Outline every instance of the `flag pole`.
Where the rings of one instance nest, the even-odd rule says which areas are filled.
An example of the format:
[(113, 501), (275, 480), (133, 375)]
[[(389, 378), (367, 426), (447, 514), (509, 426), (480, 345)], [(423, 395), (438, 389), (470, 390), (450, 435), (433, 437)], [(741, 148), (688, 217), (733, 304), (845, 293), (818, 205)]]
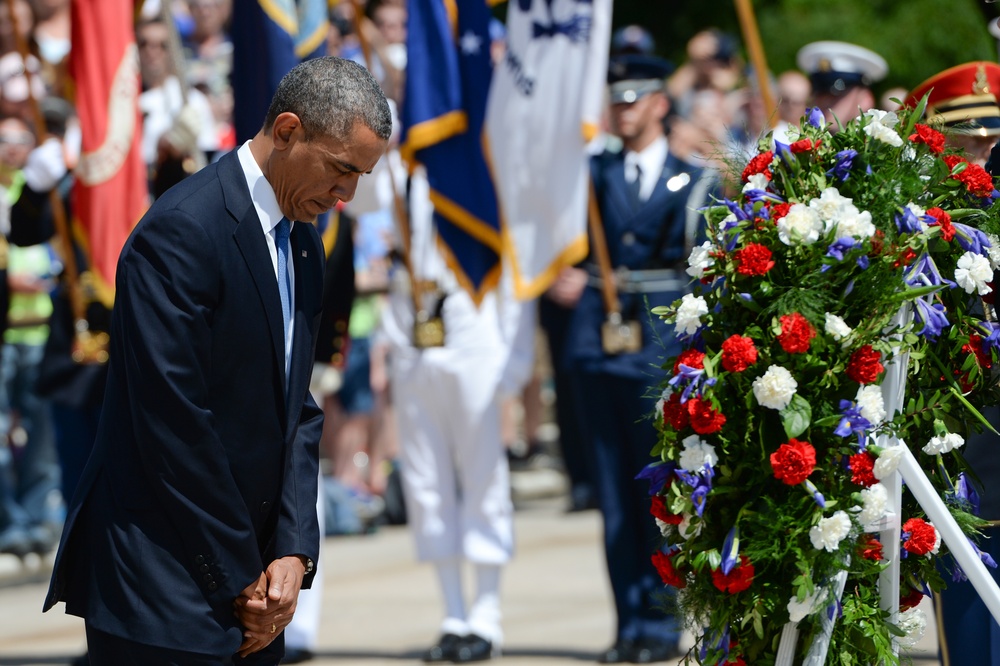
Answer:
[[(101, 363), (107, 360), (106, 344), (96, 342), (96, 337), (90, 334), (83, 294), (73, 244), (66, 217), (66, 211), (56, 186), (48, 192), (55, 227), (63, 249), (62, 256), (67, 289), (74, 321), (74, 342), (72, 357), (76, 363)], [(14, 0), (6, 0), (16, 45), (23, 64), (23, 74), (27, 82), (28, 100), (40, 145), (48, 136), (44, 117), (39, 102), (33, 94), (33, 74), (28, 66), (29, 51), (27, 41), (21, 32), (15, 8)], [(1, 317), (7, 313), (0, 313)]]
[(773, 127), (776, 121), (776, 108), (769, 83), (767, 63), (756, 20), (751, 0), (734, 0), (744, 40), (746, 44), (755, 73), (769, 128)]
[[(415, 321), (423, 313), (422, 302), (422, 286), (415, 273), (411, 257), (411, 232), (407, 208), (402, 196), (397, 192), (396, 185), (395, 171), (390, 158), (390, 149), (386, 148), (385, 161), (388, 170), (393, 196), (393, 205), (402, 244), (401, 255), (404, 267), (410, 278), (410, 289), (414, 310)], [(370, 44), (362, 29), (363, 13), (363, 8), (360, 0), (352, 0), (354, 11), (353, 22), (359, 41), (367, 69), (372, 72), (372, 53)], [(389, 63), (383, 63), (383, 67), (390, 67)]]

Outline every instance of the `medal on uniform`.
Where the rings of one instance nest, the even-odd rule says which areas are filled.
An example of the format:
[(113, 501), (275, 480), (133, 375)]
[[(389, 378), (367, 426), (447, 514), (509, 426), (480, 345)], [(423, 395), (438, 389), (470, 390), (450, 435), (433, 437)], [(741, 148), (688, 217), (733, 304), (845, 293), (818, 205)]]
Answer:
[(601, 330), (602, 346), (605, 353), (612, 355), (627, 353), (635, 353), (641, 350), (642, 344), (641, 326), (637, 320), (623, 320), (620, 313), (614, 311), (609, 313), (606, 320), (602, 325)]

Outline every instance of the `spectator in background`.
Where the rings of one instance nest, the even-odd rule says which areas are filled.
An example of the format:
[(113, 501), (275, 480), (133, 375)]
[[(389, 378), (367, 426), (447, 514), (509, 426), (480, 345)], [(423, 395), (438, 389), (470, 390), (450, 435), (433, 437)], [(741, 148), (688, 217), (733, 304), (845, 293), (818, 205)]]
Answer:
[(136, 28), (136, 34), (143, 91), (139, 97), (138, 104), (143, 117), (142, 154), (147, 166), (153, 197), (158, 196), (185, 177), (202, 168), (219, 147), (213, 112), (209, 101), (199, 89), (190, 87), (178, 77), (171, 47), (172, 27), (159, 17), (139, 22)]
[(43, 79), (49, 92), (55, 95), (64, 96), (68, 94), (67, 86), (69, 79), (67, 68), (67, 57), (70, 51), (70, 23), (71, 19), (70, 0), (29, 0), (35, 19), (32, 35), (42, 66)]
[[(54, 547), (62, 524), (64, 509), (60, 486), (60, 471), (54, 443), (49, 405), (34, 390), (52, 307), (49, 295), (55, 258), (50, 248), (43, 244), (21, 247), (3, 241), (3, 247), (7, 264), (6, 278), (11, 295), (7, 316), (10, 326), (3, 335), (2, 362), (0, 369), (0, 538), (0, 551), (23, 556), (30, 552), (46, 553)], [(0, 119), (0, 230), (6, 238), (10, 230), (10, 207), (20, 196), (25, 180), (23, 169), (35, 144), (35, 137), (25, 122), (17, 116)]]
[(204, 93), (210, 101), (215, 119), (219, 150), (227, 150), (235, 147), (235, 131), (233, 127), (233, 95), (229, 77), (232, 70), (233, 46), (228, 33), (228, 26), (232, 8), (232, 0), (188, 0), (192, 23), (191, 31), (183, 39), (185, 62), (185, 74), (188, 84)]
[(813, 105), (819, 107), (825, 114), (828, 122), (834, 123), (832, 130), (837, 131), (837, 122), (845, 124), (867, 111), (875, 107), (875, 98), (870, 86), (886, 77), (888, 65), (880, 55), (866, 48), (850, 43), (834, 41), (820, 41), (808, 44), (801, 48), (797, 55), (797, 67), (809, 75)]
[(789, 129), (793, 126), (797, 127), (806, 111), (809, 102), (811, 87), (809, 80), (806, 76), (797, 70), (786, 70), (777, 77), (777, 108), (778, 118), (774, 128), (774, 140), (786, 144), (790, 144)]
[(698, 32), (687, 43), (687, 59), (669, 78), (667, 86), (667, 94), (673, 102), (674, 113), (689, 120), (693, 114), (694, 101), (698, 93), (705, 90), (711, 90), (724, 94), (734, 89), (740, 81), (742, 66), (737, 54), (737, 44), (735, 39), (730, 35), (713, 28)]

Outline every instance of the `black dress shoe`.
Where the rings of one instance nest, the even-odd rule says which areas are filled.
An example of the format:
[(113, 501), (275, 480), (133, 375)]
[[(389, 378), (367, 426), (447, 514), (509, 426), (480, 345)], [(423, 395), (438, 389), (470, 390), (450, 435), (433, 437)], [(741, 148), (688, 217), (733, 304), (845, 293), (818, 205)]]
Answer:
[(633, 645), (629, 661), (632, 663), (643, 664), (662, 662), (680, 656), (677, 642), (665, 641), (660, 639), (640, 638)]
[(315, 655), (310, 650), (304, 649), (286, 647), (284, 656), (279, 663), (283, 665), (286, 664), (292, 664), (303, 663), (312, 660)]
[(423, 655), (422, 660), (429, 663), (438, 662), (453, 661), (457, 655), (458, 648), (463, 638), (455, 634), (449, 633), (445, 633), (440, 638), (438, 643), (429, 648)]
[(460, 641), (456, 655), (452, 660), (455, 663), (466, 663), (490, 660), (494, 657), (493, 642), (475, 634), (469, 634)]
[(625, 639), (619, 639), (609, 648), (602, 653), (598, 655), (597, 662), (604, 664), (623, 663), (631, 661), (633, 653), (634, 645), (633, 641)]

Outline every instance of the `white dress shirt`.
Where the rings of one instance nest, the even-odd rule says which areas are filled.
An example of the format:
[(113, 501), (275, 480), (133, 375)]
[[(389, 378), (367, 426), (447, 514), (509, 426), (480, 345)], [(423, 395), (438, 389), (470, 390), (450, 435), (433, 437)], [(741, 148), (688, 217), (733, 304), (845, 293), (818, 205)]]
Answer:
[[(276, 226), (284, 216), (280, 209), (272, 187), (263, 174), (250, 151), (250, 139), (238, 149), (237, 154), (246, 179), (254, 206), (260, 221), (272, 263), (276, 281), (279, 279), (277, 273), (277, 250), (275, 238)], [(290, 241), (289, 239), (288, 260), (287, 264), (290, 286), (289, 301), (291, 316), (284, 340), (285, 350), (285, 375), (287, 380), (289, 369), (294, 329), (295, 273)], [(297, 222), (290, 220), (292, 227)]]
[(668, 145), (666, 137), (659, 137), (644, 149), (638, 152), (628, 151), (625, 155), (625, 182), (632, 183), (636, 179), (637, 167), (641, 175), (640, 180), (639, 194), (640, 200), (645, 201), (650, 197), (661, 175), (668, 153)]

